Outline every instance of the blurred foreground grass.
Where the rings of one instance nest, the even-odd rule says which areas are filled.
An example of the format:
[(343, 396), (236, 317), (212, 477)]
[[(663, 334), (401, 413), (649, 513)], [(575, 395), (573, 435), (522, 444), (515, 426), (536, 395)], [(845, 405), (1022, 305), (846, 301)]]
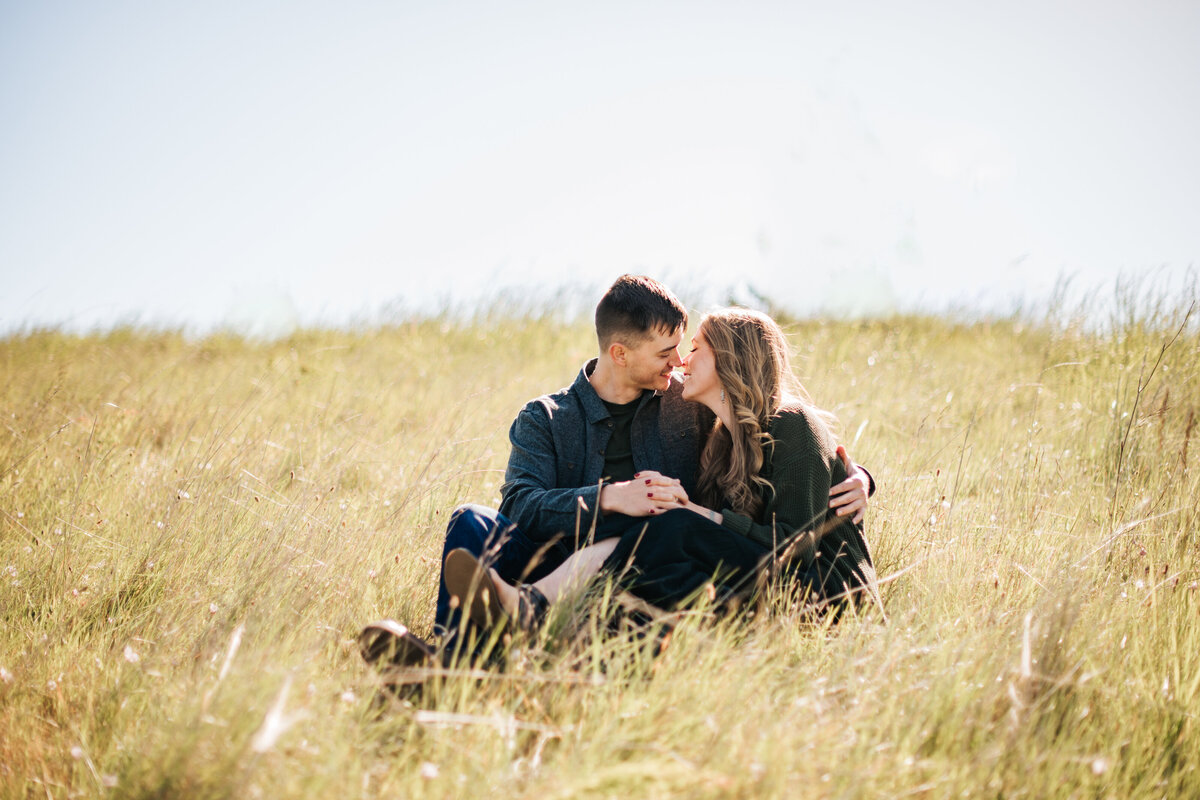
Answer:
[(805, 628), (783, 613), (734, 624), (688, 619), (657, 660), (634, 643), (612, 639), (531, 647), (502, 674), (445, 676), (412, 703), (378, 696), (378, 678), (362, 665), (352, 640), (364, 622), (391, 615), (428, 634), (444, 520), (459, 502), (497, 503), (511, 418), (526, 399), (569, 383), (595, 347), (589, 324), (497, 314), (470, 322), (427, 320), (357, 333), (306, 331), (274, 344), (122, 331), (79, 338), (47, 331), (0, 340), (0, 794), (6, 797), (322, 797), (1113, 796), (1200, 796), (1200, 509), (1200, 336), (1189, 298), (1123, 305), (1106, 323), (1081, 326), (1087, 310), (972, 324), (916, 316), (860, 323), (802, 322), (790, 326), (799, 371), (815, 400), (840, 416), (842, 436), (881, 485), (867, 520), (890, 619), (847, 620), (832, 632)]

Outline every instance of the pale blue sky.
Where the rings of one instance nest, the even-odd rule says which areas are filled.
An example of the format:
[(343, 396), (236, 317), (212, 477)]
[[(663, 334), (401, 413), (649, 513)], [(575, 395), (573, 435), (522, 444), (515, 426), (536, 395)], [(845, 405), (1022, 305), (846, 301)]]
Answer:
[(471, 301), (506, 286), (546, 285), (564, 279), (598, 288), (624, 270), (656, 274), (696, 295), (743, 281), (769, 289), (785, 307), (838, 313), (963, 302), (996, 309), (1015, 296), (1043, 297), (1061, 272), (1089, 285), (1166, 265), (1179, 272), (1200, 257), (1200, 2), (836, 3), (516, 3), (0, 2), (0, 333), (39, 323), (81, 328), (130, 320), (202, 330), (225, 323), (271, 331), (296, 320), (338, 322), (390, 305), (418, 309), (447, 297)]

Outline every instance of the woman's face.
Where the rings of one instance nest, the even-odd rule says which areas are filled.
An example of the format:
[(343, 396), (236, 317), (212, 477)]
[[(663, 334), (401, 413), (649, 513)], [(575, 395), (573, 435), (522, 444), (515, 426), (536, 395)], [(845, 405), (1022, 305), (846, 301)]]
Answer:
[(684, 399), (712, 406), (719, 404), (722, 387), (718, 378), (713, 353), (703, 336), (702, 328), (692, 340), (692, 351), (683, 359), (684, 367), (684, 383), (682, 393)]

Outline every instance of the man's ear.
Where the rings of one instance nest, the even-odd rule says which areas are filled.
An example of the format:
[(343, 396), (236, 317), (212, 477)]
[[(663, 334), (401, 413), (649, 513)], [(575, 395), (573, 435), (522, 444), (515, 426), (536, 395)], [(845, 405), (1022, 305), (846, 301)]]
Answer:
[(613, 342), (608, 349), (608, 353), (614, 364), (622, 367), (626, 365), (626, 346), (619, 342)]

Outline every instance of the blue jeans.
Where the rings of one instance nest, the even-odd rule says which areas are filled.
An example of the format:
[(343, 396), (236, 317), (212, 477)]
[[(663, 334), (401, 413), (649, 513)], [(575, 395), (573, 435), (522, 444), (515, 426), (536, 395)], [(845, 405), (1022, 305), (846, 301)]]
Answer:
[(448, 524), (442, 557), (434, 629), (442, 640), (443, 652), (450, 656), (454, 653), (457, 638), (470, 630), (472, 622), (463, 619), (462, 610), (450, 608), (450, 596), (445, 583), (444, 566), (446, 554), (461, 547), (471, 552), (486, 565), (496, 569), (501, 578), (511, 583), (536, 581), (553, 571), (570, 555), (571, 549), (563, 540), (547, 546), (535, 543), (514, 523), (497, 511), (480, 505), (468, 504), (455, 509)]

